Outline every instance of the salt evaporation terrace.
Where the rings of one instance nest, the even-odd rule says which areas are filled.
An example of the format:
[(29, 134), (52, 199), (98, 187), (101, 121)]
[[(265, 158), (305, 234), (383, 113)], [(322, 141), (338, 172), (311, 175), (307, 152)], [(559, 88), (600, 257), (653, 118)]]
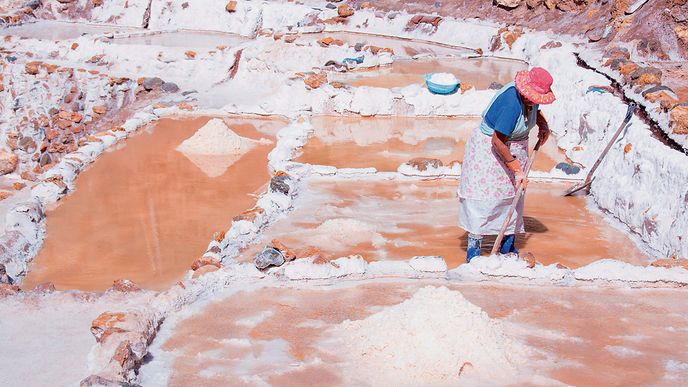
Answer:
[[(554, 2), (543, 4), (490, 5), (470, 0), (459, 7), (433, 2), (269, 2), (57, 1), (27, 2), (10, 0), (0, 6), (2, 44), (0, 90), (0, 264), (0, 385), (457, 385), (682, 385), (688, 382), (686, 287), (688, 282), (686, 137), (684, 67), (688, 52), (682, 34), (681, 7), (673, 2)], [(554, 133), (536, 160), (526, 198), (526, 231), (516, 246), (532, 257), (486, 256), (493, 239), (487, 238), (482, 257), (465, 264), (466, 233), (458, 227), (457, 189), (465, 142), (497, 88), (533, 65), (552, 70), (557, 103), (542, 108)], [(563, 197), (560, 193), (582, 179), (622, 119), (630, 99), (642, 105), (599, 168), (589, 196)], [(431, 95), (422, 79), (429, 72), (451, 72), (463, 82), (455, 94)], [(280, 249), (288, 262), (259, 271), (252, 261), (266, 246)], [(565, 174), (561, 162), (583, 168), (577, 173)]]

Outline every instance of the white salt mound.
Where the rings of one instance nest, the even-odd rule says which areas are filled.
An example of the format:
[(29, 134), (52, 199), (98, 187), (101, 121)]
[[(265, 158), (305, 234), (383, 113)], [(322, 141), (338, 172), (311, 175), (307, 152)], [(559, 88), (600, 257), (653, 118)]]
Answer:
[(441, 85), (455, 85), (460, 82), (459, 81), (455, 76), (454, 74), (448, 73), (434, 73), (430, 78), (430, 82)]
[[(351, 375), (353, 384), (378, 385), (453, 385), (460, 383), (488, 382), (493, 385), (500, 384), (499, 378), (504, 378), (503, 383), (513, 383), (518, 365), (523, 363), (528, 352), (528, 348), (505, 335), (500, 322), (491, 319), (482, 309), (466, 300), (460, 292), (441, 287), (428, 286), (417, 291), (412, 298), (358, 321), (345, 321), (333, 329), (338, 354), (345, 358), (344, 374)], [(458, 375), (463, 365), (464, 370)]]
[(218, 155), (243, 154), (251, 149), (259, 143), (258, 141), (239, 136), (233, 131), (220, 119), (212, 119), (192, 136), (180, 144), (176, 149), (181, 152), (187, 154)]
[(257, 145), (269, 140), (262, 139), (259, 141), (239, 136), (233, 131), (220, 119), (212, 119), (205, 125), (196, 131), (194, 135), (182, 142), (176, 149), (183, 154), (209, 177), (213, 178), (223, 175), (227, 170), (231, 166)]

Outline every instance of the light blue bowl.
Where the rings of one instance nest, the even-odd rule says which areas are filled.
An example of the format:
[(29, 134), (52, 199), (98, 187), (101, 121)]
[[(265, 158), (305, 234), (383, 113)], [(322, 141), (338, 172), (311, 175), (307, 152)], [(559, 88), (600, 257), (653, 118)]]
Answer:
[(424, 77), (426, 85), (429, 91), (436, 94), (450, 94), (454, 92), (460, 84), (460, 79), (454, 84), (446, 85), (434, 83), (430, 81), (430, 80), (434, 73), (427, 73)]

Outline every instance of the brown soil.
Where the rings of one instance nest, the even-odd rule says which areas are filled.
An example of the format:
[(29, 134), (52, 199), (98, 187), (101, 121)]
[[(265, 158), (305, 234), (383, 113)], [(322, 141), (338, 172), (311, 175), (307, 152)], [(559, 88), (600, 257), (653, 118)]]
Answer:
[[(261, 144), (247, 153), (218, 177), (209, 177), (193, 162), (175, 148), (209, 120), (209, 118), (186, 119), (163, 119), (117, 146), (117, 150), (106, 153), (92, 166), (78, 177), (75, 191), (47, 213), (47, 237), (24, 282), (24, 287), (30, 288), (41, 282), (52, 281), (58, 289), (103, 290), (111, 286), (115, 279), (127, 278), (146, 288), (163, 289), (177, 281), (195, 259), (203, 253), (213, 233), (227, 228), (232, 217), (253, 206), (256, 194), (261, 192), (269, 179), (266, 156), (273, 146)], [(251, 138), (272, 137), (283, 123), (279, 121), (233, 119), (228, 122), (238, 134)]]

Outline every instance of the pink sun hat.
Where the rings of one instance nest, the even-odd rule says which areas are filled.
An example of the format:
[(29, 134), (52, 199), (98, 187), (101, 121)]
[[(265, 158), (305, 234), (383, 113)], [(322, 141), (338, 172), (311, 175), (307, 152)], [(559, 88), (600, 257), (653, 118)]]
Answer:
[(532, 102), (538, 104), (550, 104), (555, 101), (556, 98), (551, 89), (553, 79), (549, 72), (543, 68), (539, 67), (535, 67), (527, 71), (526, 70), (517, 72), (515, 79), (515, 84), (518, 92)]

